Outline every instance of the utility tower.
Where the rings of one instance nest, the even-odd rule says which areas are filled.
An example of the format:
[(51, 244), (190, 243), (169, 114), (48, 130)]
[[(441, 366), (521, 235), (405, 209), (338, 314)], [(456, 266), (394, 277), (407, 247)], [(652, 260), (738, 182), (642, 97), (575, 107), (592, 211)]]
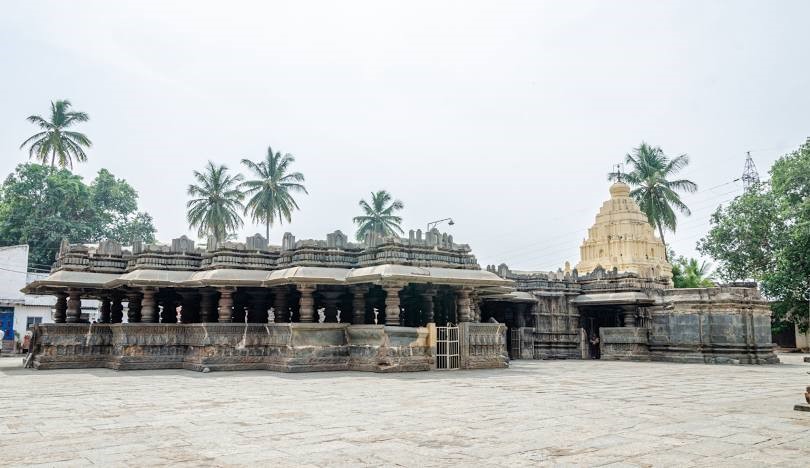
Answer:
[(747, 154), (743, 173), (741, 178), (744, 184), (744, 189), (747, 191), (760, 182), (758, 172), (749, 151)]

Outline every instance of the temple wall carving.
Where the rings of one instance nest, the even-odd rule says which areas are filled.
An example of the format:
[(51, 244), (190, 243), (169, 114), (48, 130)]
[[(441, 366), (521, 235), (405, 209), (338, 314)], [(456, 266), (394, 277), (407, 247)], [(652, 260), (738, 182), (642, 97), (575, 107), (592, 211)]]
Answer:
[[(428, 328), (375, 325), (352, 325), (345, 323), (296, 323), (246, 324), (224, 323), (174, 324), (43, 324), (36, 328), (33, 367), (40, 369), (102, 367), (119, 370), (142, 369), (184, 369), (200, 371), (241, 370), (256, 369), (288, 372), (352, 370), (374, 372), (428, 371), (435, 367), (435, 343), (430, 340)], [(467, 323), (460, 326), (462, 368), (508, 367), (505, 328), (502, 324), (477, 324)]]

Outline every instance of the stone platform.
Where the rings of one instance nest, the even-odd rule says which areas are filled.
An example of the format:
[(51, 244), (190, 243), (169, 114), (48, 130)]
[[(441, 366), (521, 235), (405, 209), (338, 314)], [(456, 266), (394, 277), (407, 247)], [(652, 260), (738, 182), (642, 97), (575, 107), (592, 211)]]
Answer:
[[(151, 369), (185, 369), (199, 371), (251, 370), (256, 369), (286, 372), (339, 371), (397, 372), (426, 371), (435, 367), (435, 328), (431, 325), (427, 327), (403, 327), (379, 325), (353, 325), (341, 323), (217, 323), (171, 324), (138, 323), (134, 324), (42, 324), (37, 328), (32, 364), (37, 369), (58, 369), (103, 367), (118, 370)], [(461, 368), (496, 368), (508, 366), (505, 338), (506, 328), (498, 324), (462, 323), (460, 327)]]
[(810, 454), (810, 414), (792, 410), (809, 379), (800, 355), (786, 354), (781, 365), (735, 366), (582, 360), (517, 361), (507, 369), (373, 374), (357, 372), (281, 373), (251, 371), (199, 373), (176, 370), (117, 372), (107, 369), (37, 371), (20, 367), (20, 359), (0, 359), (0, 449), (3, 466), (178, 466), (195, 467), (443, 466), (532, 467), (542, 466), (683, 467), (806, 467)]

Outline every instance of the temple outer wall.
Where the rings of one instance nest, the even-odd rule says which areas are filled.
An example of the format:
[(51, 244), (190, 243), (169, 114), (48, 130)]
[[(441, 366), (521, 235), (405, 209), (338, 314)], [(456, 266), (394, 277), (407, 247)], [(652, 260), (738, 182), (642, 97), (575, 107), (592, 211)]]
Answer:
[(665, 290), (659, 304), (651, 308), (652, 324), (649, 334), (649, 354), (651, 361), (762, 364), (778, 363), (771, 337), (771, 312), (767, 302), (763, 301), (755, 288), (735, 287), (720, 287), (716, 288), (674, 289)]
[(459, 326), (460, 350), (460, 368), (467, 369), (506, 368), (509, 364), (509, 358), (506, 346), (506, 337), (507, 329), (506, 325), (498, 323), (461, 322)]
[[(45, 369), (104, 367), (119, 370), (144, 369), (185, 369), (199, 371), (249, 370), (254, 369), (288, 372), (336, 371), (398, 372), (427, 371), (435, 368), (435, 335), (429, 327), (407, 327), (376, 325), (352, 325), (345, 323), (273, 323), (263, 324), (213, 323), (179, 324), (138, 323), (134, 324), (48, 324), (37, 326), (33, 354), (33, 368)], [(500, 324), (463, 323), (459, 325), (461, 368), (473, 369), (509, 367), (506, 349), (506, 327)]]
[(555, 294), (557, 295), (537, 295), (536, 319), (537, 329), (534, 335), (534, 359), (579, 359), (583, 357), (581, 350), (582, 339), (578, 311), (570, 302), (572, 295)]
[(648, 341), (649, 342), (648, 329), (636, 327), (608, 327), (600, 329), (601, 360), (638, 361), (650, 361)]
[[(604, 327), (600, 329), (600, 345), (602, 360), (658, 361), (694, 363), (764, 364), (778, 363), (770, 333), (771, 312), (767, 302), (762, 299), (756, 288), (731, 286), (713, 288), (669, 289), (648, 292), (656, 304), (647, 308), (651, 317), (650, 327)], [(535, 328), (523, 327), (512, 331), (512, 352), (515, 359), (582, 359), (588, 357), (588, 344), (581, 327), (572, 317), (578, 318), (576, 311), (572, 314), (568, 308), (555, 308), (543, 303), (544, 297), (538, 297), (538, 310)]]

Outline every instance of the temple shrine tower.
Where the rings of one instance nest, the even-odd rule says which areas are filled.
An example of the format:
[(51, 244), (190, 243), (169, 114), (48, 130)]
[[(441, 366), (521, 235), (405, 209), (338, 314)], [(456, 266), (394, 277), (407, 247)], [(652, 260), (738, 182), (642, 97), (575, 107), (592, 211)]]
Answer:
[(580, 247), (580, 261), (576, 268), (580, 274), (590, 273), (599, 266), (609, 271), (615, 267), (620, 272), (631, 272), (647, 278), (665, 278), (671, 282), (672, 274), (672, 267), (666, 260), (664, 243), (654, 234), (653, 228), (649, 223), (646, 215), (642, 213), (638, 205), (630, 196), (630, 186), (618, 181), (610, 187), (611, 198), (605, 201), (596, 217), (595, 223), (588, 231), (588, 237)]

